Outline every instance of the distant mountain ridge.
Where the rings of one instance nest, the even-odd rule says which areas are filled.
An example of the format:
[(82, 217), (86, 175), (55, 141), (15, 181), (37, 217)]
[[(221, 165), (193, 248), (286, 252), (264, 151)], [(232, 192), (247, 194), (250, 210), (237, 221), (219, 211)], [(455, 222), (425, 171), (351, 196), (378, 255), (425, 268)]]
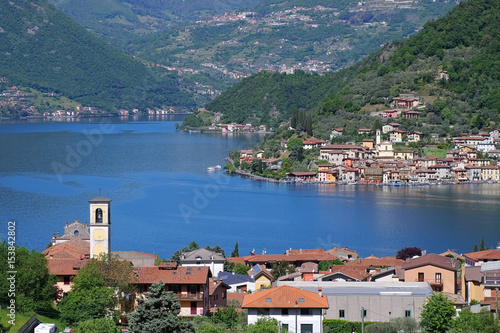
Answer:
[(135, 108), (160, 107), (164, 105), (194, 104), (188, 95), (182, 91), (175, 77), (160, 77), (147, 68), (142, 62), (125, 55), (120, 51), (92, 35), (56, 8), (46, 0), (13, 0), (0, 2), (0, 11), (3, 15), (0, 19), (0, 76), (4, 85), (20, 85), (33, 88), (43, 92), (54, 92), (84, 104), (114, 110), (121, 108)]
[(199, 0), (170, 1), (162, 0), (150, 1), (142, 0), (50, 0), (57, 6), (89, 30), (127, 52), (147, 61), (163, 66), (167, 71), (180, 73), (187, 85), (194, 86), (193, 91), (203, 99), (210, 94), (216, 95), (236, 83), (242, 78), (262, 70), (274, 71), (299, 69), (303, 71), (320, 73), (337, 70), (354, 63), (377, 49), (389, 40), (405, 38), (421, 28), (426, 21), (440, 17), (456, 5), (455, 0), (419, 0), (409, 1), (367, 0), (363, 1), (351, 0), (280, 0), (262, 1), (220, 0), (207, 2)]

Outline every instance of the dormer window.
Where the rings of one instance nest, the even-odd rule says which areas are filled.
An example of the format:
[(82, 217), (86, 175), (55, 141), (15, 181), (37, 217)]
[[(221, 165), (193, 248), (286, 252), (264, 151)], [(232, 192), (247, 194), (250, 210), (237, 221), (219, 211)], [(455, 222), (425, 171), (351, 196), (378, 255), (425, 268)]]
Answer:
[(102, 223), (103, 221), (102, 210), (101, 208), (97, 208), (95, 214), (96, 219), (96, 223)]

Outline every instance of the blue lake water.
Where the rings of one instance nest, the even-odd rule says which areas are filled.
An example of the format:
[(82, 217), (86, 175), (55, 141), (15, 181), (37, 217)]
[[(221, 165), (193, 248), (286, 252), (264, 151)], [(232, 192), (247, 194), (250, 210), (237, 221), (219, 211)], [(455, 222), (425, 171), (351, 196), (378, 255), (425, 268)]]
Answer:
[(7, 221), (16, 220), (17, 244), (43, 251), (55, 231), (62, 231), (66, 221), (88, 220), (88, 201), (100, 194), (111, 199), (112, 250), (133, 250), (159, 254), (163, 258), (168, 258), (175, 251), (195, 241), (201, 246), (219, 244), (229, 255), (238, 241), (241, 256), (254, 249), (256, 252), (283, 253), (289, 248), (330, 248), (334, 246), (348, 246), (364, 257), (373, 254), (378, 256), (393, 255), (403, 247), (413, 246), (439, 253), (451, 248), (466, 254), (484, 237), (486, 246), (495, 248), (500, 240), (500, 184), (410, 187), (344, 186), (340, 185), (291, 185), (257, 182), (226, 175), (222, 172), (207, 173), (208, 166), (224, 165), (228, 150), (250, 148), (263, 138), (258, 135), (229, 135), (176, 132), (174, 124), (183, 118), (167, 117), (161, 119), (123, 120), (118, 118), (84, 119), (77, 121), (0, 121), (0, 239), (7, 236)]

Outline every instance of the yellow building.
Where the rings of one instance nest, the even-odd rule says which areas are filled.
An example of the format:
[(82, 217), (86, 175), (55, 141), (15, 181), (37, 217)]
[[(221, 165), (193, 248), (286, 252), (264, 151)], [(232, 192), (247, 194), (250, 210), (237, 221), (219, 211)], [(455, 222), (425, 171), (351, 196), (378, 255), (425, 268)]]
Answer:
[(110, 250), (110, 204), (111, 200), (100, 196), (89, 201), (90, 207), (90, 257), (92, 258), (97, 257), (102, 254), (109, 254)]

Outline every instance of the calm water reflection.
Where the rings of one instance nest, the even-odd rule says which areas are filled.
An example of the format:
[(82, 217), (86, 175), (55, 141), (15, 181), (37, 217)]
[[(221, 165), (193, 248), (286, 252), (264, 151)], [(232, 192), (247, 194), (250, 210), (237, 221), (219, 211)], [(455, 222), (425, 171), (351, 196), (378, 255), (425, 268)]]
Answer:
[(88, 220), (88, 200), (100, 194), (112, 199), (112, 249), (117, 250), (134, 250), (157, 253), (162, 257), (169, 257), (171, 253), (195, 240), (202, 246), (220, 244), (229, 254), (237, 241), (242, 255), (251, 250), (281, 253), (290, 248), (307, 248), (345, 246), (355, 249), (362, 255), (393, 255), (402, 247), (417, 246), (432, 252), (442, 252), (449, 248), (468, 253), (483, 235), (487, 246), (495, 247), (500, 239), (500, 228), (497, 223), (500, 210), (500, 184), (410, 187), (341, 186), (335, 185), (280, 185), (256, 182), (205, 171), (208, 166), (223, 165), (228, 150), (250, 148), (263, 138), (257, 135), (209, 135), (175, 131), (175, 122), (181, 122), (182, 118), (166, 118), (153, 120), (87, 119), (76, 122), (0, 122), (0, 217), (1, 223), (0, 237), (6, 237), (6, 221), (16, 219), (18, 243), (43, 251), (55, 230), (62, 230), (66, 220)]

